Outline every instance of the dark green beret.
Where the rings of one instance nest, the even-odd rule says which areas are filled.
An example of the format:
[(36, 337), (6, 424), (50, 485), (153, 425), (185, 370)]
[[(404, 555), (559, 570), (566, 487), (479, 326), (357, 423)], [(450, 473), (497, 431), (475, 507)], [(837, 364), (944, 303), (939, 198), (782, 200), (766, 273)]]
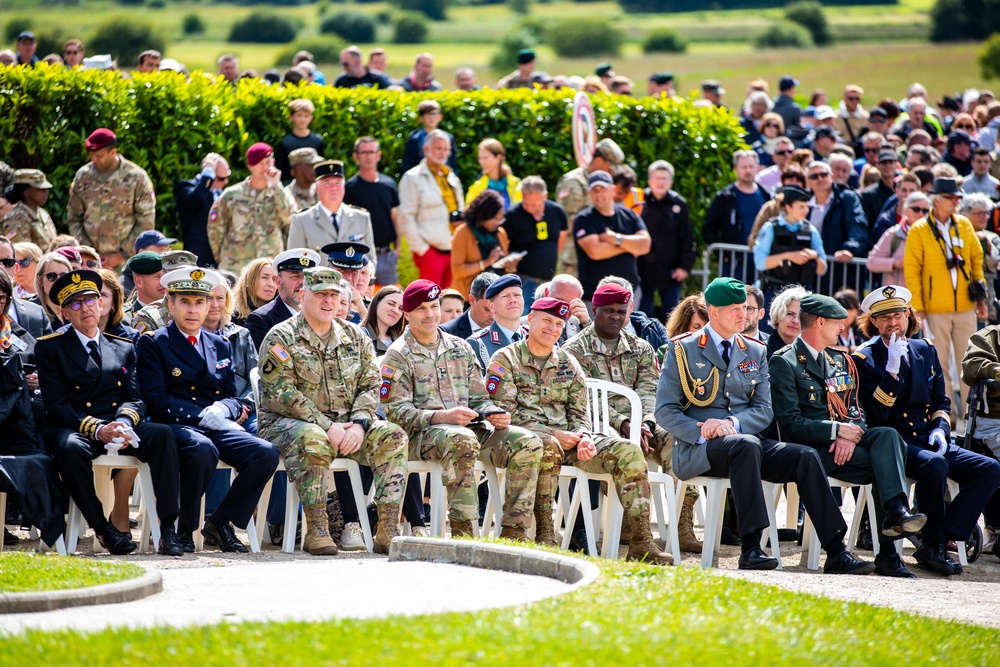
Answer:
[(162, 270), (162, 256), (156, 252), (150, 251), (142, 251), (132, 256), (127, 263), (127, 267), (130, 268), (133, 274), (144, 275), (149, 275), (154, 274)]
[(842, 305), (830, 296), (811, 293), (800, 300), (800, 311), (808, 313), (822, 318), (837, 320), (848, 318), (848, 313)]
[(526, 64), (531, 62), (536, 59), (536, 54), (534, 50), (530, 49), (523, 49), (518, 52), (516, 58), (518, 64)]
[(612, 71), (613, 67), (610, 63), (604, 63), (598, 64), (595, 69), (595, 74), (600, 77), (607, 75), (608, 73)]
[(746, 288), (743, 282), (732, 278), (720, 278), (713, 279), (704, 292), (704, 297), (707, 304), (711, 306), (722, 307), (738, 304), (745, 303), (747, 299)]

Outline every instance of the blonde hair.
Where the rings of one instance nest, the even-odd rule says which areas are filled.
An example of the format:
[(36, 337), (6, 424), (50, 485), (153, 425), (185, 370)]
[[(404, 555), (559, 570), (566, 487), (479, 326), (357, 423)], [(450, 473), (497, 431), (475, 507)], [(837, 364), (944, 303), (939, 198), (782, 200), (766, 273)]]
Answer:
[(225, 299), (219, 325), (220, 330), (225, 328), (231, 322), (234, 309), (234, 298), (233, 291), (228, 287), (228, 282), (224, 281), (216, 287), (222, 287), (225, 291)]
[(29, 257), (37, 261), (42, 257), (43, 253), (39, 246), (31, 242), (21, 242), (13, 244), (14, 251), (26, 257)]
[(257, 303), (256, 290), (264, 267), (273, 264), (273, 259), (265, 257), (255, 259), (245, 266), (238, 277), (234, 290), (234, 315), (244, 321), (248, 315), (264, 304)]
[(303, 111), (313, 114), (315, 111), (315, 106), (309, 99), (299, 98), (290, 101), (288, 104), (290, 114), (294, 114)]
[(45, 289), (44, 280), (45, 268), (50, 264), (59, 264), (65, 267), (68, 272), (73, 270), (69, 261), (63, 256), (55, 252), (48, 252), (39, 260), (35, 278), (35, 284), (36, 292), (39, 296), (39, 302), (50, 316), (55, 316), (61, 321), (61, 314), (54, 312), (50, 307), (49, 303), (48, 290)]
[(501, 160), (500, 170), (503, 175), (507, 176), (511, 175), (512, 171), (506, 162), (506, 152), (504, 146), (496, 138), (488, 138), (481, 141), (478, 146), (478, 150), (486, 150), (491, 153), (494, 157), (499, 157)]

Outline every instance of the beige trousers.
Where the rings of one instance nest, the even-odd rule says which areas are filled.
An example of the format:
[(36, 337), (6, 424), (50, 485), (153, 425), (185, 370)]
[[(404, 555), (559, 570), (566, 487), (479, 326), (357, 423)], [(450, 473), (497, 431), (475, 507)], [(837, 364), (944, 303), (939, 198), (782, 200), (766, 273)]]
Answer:
[[(961, 380), (961, 365), (970, 338), (977, 330), (977, 322), (975, 310), (963, 312), (927, 314), (926, 317), (941, 364), (944, 376), (947, 393), (952, 402), (951, 416), (962, 418), (965, 414), (969, 388)], [(956, 364), (955, 369), (958, 375), (958, 392), (960, 396), (960, 403), (956, 404), (955, 388), (952, 377), (953, 368), (951, 358), (953, 351)]]

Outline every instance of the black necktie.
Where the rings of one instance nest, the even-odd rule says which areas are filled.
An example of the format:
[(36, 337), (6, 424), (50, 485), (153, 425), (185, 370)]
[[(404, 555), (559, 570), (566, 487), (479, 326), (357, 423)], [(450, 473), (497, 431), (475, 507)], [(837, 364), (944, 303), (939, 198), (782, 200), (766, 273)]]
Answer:
[(101, 360), (98, 343), (95, 341), (90, 341), (86, 344), (89, 350), (89, 355), (95, 362), (99, 368), (101, 365)]
[(337, 219), (337, 215), (335, 212), (330, 214), (331, 220), (333, 228), (334, 228), (335, 234), (339, 234), (339, 225)]
[(512, 342), (517, 342), (521, 340), (521, 334), (518, 332), (514, 332), (511, 338)]
[(722, 358), (726, 367), (728, 368), (730, 361), (730, 354), (731, 342), (727, 340), (722, 340)]

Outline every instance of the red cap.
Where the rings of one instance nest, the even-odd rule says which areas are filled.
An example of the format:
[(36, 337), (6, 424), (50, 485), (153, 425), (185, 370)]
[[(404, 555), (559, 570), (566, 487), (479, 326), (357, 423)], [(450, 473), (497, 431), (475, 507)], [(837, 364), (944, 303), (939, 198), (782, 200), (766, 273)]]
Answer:
[(80, 254), (76, 247), (70, 246), (65, 246), (54, 251), (58, 254), (64, 257), (71, 262), (82, 263), (82, 259)]
[(404, 291), (402, 299), (401, 309), (405, 312), (411, 312), (425, 302), (434, 300), (439, 298), (441, 290), (439, 286), (430, 280), (423, 279), (419, 279), (410, 283)]
[(567, 302), (557, 299), (549, 297), (536, 300), (532, 303), (531, 310), (544, 312), (560, 318), (565, 321), (570, 317), (570, 307)]
[(99, 150), (107, 147), (116, 145), (116, 135), (110, 130), (106, 128), (99, 128), (90, 134), (86, 141), (85, 146), (86, 150), (91, 151)]
[(247, 165), (251, 167), (259, 163), (264, 159), (272, 155), (273, 155), (273, 149), (267, 144), (263, 142), (257, 142), (250, 147), (247, 152)]
[(598, 287), (593, 294), (592, 299), (593, 308), (613, 304), (627, 304), (631, 301), (632, 293), (625, 288), (619, 285), (611, 283), (607, 283)]

